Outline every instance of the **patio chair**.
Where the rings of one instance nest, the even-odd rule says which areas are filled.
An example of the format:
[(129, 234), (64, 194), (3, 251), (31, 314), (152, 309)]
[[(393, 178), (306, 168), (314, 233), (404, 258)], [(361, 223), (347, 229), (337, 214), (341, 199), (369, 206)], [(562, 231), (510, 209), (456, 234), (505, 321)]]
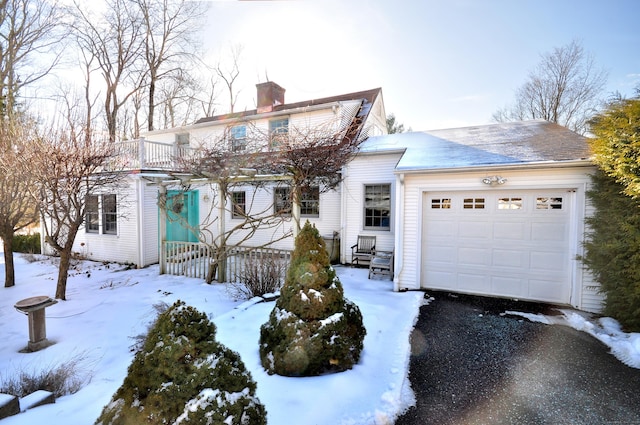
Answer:
[(352, 254), (352, 264), (359, 265), (363, 262), (370, 262), (372, 256), (375, 249), (376, 240), (376, 236), (368, 236), (358, 235), (357, 243), (351, 246)]
[(374, 276), (378, 275), (383, 276), (387, 276), (393, 280), (393, 251), (383, 251), (379, 250), (374, 252), (369, 265), (369, 273), (368, 278), (370, 279)]

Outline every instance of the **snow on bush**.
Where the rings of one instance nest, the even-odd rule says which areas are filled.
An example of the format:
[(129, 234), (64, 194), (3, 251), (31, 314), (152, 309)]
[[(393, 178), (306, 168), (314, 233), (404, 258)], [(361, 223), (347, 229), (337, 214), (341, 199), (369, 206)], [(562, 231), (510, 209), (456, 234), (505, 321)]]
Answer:
[(255, 395), (256, 385), (237, 353), (215, 341), (215, 326), (206, 315), (178, 300), (174, 305), (160, 315), (151, 329), (140, 352), (136, 354), (122, 385), (117, 391), (96, 422), (102, 425), (122, 425), (135, 423), (156, 424), (266, 424), (266, 410)]
[(262, 364), (269, 374), (277, 374), (287, 376), (312, 376), (330, 372), (338, 372), (350, 369), (358, 362), (366, 333), (359, 308), (352, 302), (344, 298), (343, 288), (332, 267), (323, 241), (316, 228), (307, 222), (296, 239), (290, 267), (280, 297), (270, 315), (269, 321), (261, 327), (260, 344), (260, 353)]

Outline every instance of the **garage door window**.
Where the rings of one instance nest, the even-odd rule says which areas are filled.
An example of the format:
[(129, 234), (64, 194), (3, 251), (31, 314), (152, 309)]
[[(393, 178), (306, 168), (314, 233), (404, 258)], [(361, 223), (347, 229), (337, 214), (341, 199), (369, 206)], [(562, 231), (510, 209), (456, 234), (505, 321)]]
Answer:
[(498, 199), (498, 209), (503, 210), (519, 210), (523, 208), (523, 202), (522, 198), (518, 197), (504, 197)]
[(558, 209), (562, 209), (563, 201), (563, 197), (538, 197), (536, 200), (536, 209), (541, 210)]
[(449, 198), (438, 198), (436, 199), (432, 199), (431, 202), (431, 208), (434, 209), (450, 209), (451, 207), (451, 199)]
[(483, 198), (464, 198), (463, 207), (465, 209), (484, 209), (485, 207), (485, 199)]

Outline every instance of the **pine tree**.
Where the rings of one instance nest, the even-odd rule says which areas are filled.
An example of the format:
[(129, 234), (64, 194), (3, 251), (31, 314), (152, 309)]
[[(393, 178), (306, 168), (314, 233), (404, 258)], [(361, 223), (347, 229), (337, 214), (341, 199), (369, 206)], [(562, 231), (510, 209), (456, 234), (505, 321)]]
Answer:
[(363, 345), (363, 340), (366, 333), (359, 308), (344, 297), (343, 288), (331, 264), (324, 242), (316, 228), (307, 222), (296, 239), (291, 262), (280, 297), (270, 315), (269, 321), (261, 327), (260, 346), (261, 362), (268, 373), (289, 376), (311, 376), (350, 369), (358, 362)]

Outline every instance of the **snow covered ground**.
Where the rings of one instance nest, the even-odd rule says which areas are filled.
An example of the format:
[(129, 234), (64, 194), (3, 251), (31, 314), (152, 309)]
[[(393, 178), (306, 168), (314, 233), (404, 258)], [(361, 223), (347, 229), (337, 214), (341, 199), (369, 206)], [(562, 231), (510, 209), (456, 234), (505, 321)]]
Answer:
[[(54, 296), (57, 267), (50, 258), (30, 263), (16, 254), (17, 284), (12, 288), (1, 288), (0, 307), (0, 382), (20, 371), (38, 371), (80, 359), (78, 372), (87, 382), (77, 393), (59, 398), (55, 404), (42, 406), (3, 420), (1, 425), (45, 423), (49, 425), (69, 425), (93, 423), (123, 380), (134, 355), (130, 348), (135, 342), (134, 337), (143, 333), (156, 314), (153, 306), (161, 302), (170, 304), (179, 299), (208, 314), (218, 328), (216, 339), (238, 352), (257, 383), (257, 395), (268, 411), (268, 424), (275, 425), (295, 423), (323, 425), (392, 424), (396, 416), (415, 401), (407, 379), (410, 346), (409, 336), (424, 298), (421, 292), (394, 293), (389, 280), (367, 280), (367, 270), (336, 267), (347, 297), (360, 306), (367, 331), (360, 363), (348, 372), (312, 378), (291, 378), (267, 375), (261, 367), (258, 352), (259, 328), (268, 318), (274, 302), (253, 303), (231, 300), (223, 285), (208, 285), (199, 280), (158, 274), (157, 266), (144, 269), (123, 271), (120, 266), (82, 261), (70, 275), (66, 300), (47, 308), (47, 337), (55, 344), (36, 353), (18, 353), (26, 346), (28, 339), (27, 317), (15, 310), (14, 304), (24, 298), (40, 295)], [(619, 357), (632, 367), (640, 367), (640, 334), (623, 334), (612, 319), (593, 321), (567, 310), (564, 323), (589, 332), (611, 346), (613, 353), (624, 353)], [(4, 261), (0, 255), (0, 274), (4, 275)], [(533, 320), (551, 320), (543, 317), (528, 317)]]

